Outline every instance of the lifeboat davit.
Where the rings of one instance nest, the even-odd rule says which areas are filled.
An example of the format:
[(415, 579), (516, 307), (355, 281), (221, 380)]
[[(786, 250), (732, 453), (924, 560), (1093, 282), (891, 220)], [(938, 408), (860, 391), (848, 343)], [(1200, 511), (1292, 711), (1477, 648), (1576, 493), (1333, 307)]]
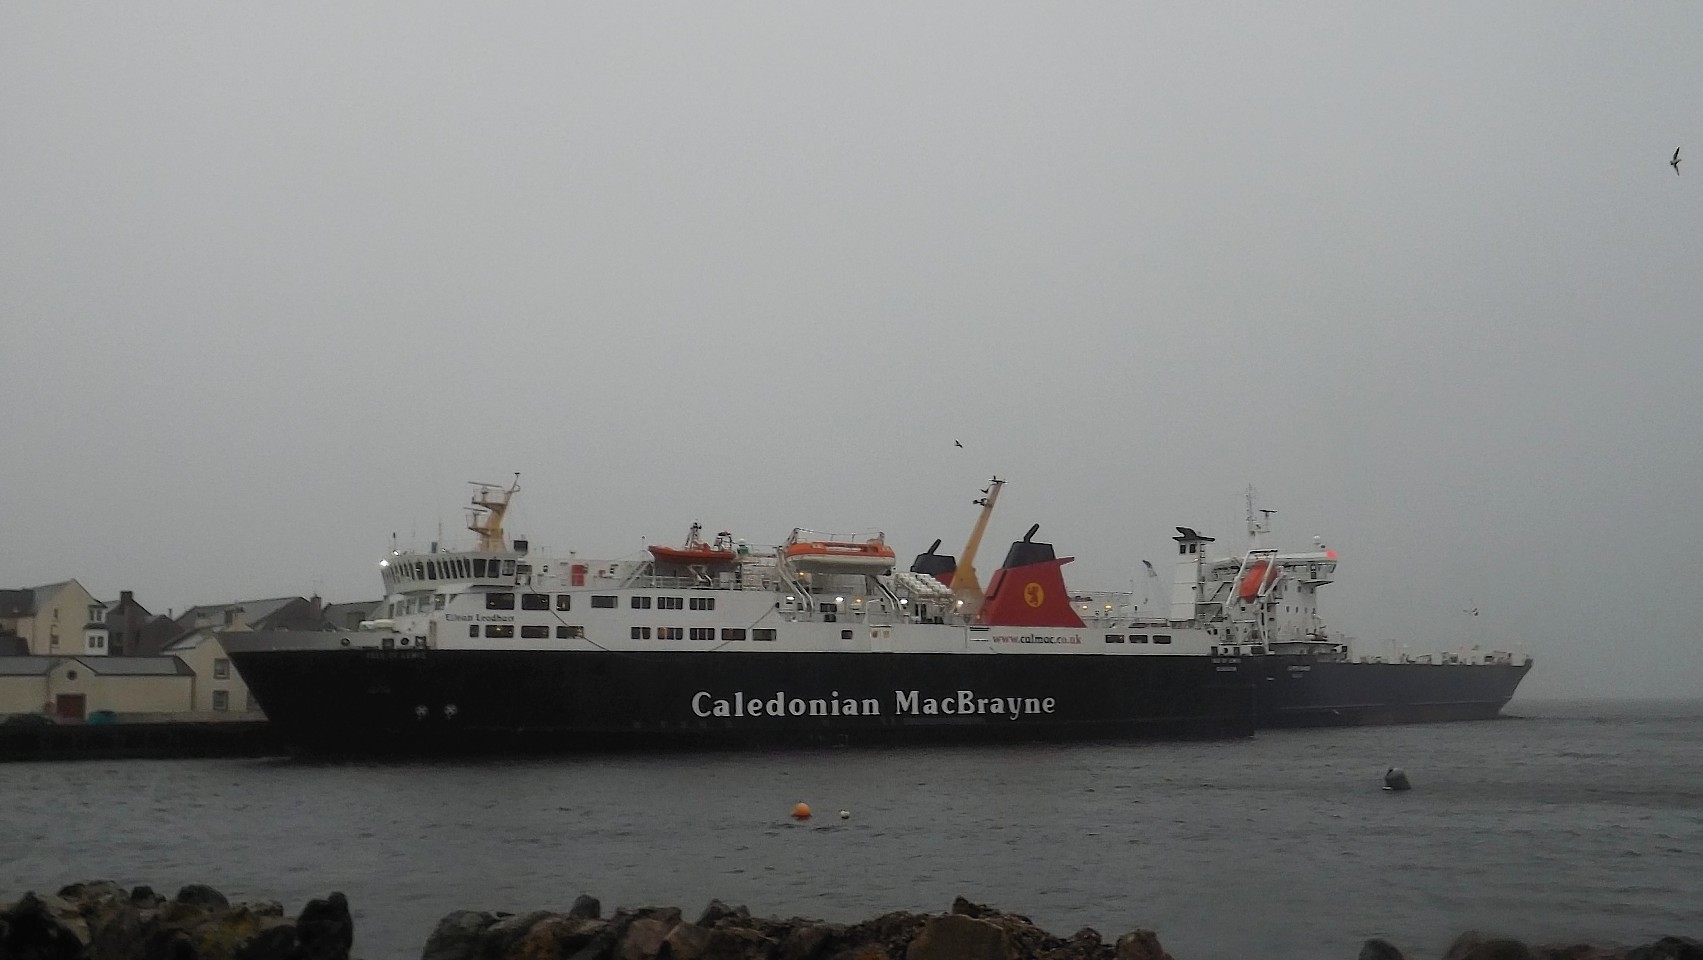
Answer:
[(796, 570), (810, 572), (876, 575), (890, 571), (895, 564), (895, 553), (880, 537), (861, 541), (851, 540), (820, 540), (796, 539), (786, 545), (783, 552), (787, 563)]

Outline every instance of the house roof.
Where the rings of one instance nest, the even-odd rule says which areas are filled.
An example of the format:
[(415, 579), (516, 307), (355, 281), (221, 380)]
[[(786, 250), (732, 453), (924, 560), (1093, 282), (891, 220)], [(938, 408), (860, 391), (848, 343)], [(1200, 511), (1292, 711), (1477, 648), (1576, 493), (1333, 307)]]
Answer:
[(0, 635), (0, 657), (26, 656), (30, 653), (27, 639), (11, 634)]
[(351, 628), (356, 624), (351, 623), (351, 616), (357, 621), (371, 619), (371, 614), (383, 601), (375, 601), (329, 604), (324, 607), (323, 612), (324, 619), (340, 629)]
[(34, 593), (33, 589), (2, 589), (0, 593), (0, 617), (24, 617), (33, 615), (35, 608)]
[(293, 602), (302, 601), (302, 597), (279, 597), (266, 599), (244, 600), (195, 606), (188, 609), (176, 618), (176, 623), (185, 629), (195, 629), (201, 616), (207, 616), (211, 624), (216, 626), (223, 625), (224, 610), (241, 607), (243, 621), (253, 626)]
[(193, 675), (193, 671), (179, 658), (174, 656), (140, 657), (101, 657), (71, 657), (85, 666), (93, 673), (106, 676), (130, 676), (153, 675), (160, 676), (183, 675)]
[(62, 658), (42, 656), (0, 656), (0, 676), (41, 676), (49, 672)]

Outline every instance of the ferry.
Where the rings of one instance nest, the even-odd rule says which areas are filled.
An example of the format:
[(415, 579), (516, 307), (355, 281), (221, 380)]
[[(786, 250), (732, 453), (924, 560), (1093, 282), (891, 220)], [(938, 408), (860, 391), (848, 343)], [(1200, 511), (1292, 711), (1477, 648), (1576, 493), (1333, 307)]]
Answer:
[(1213, 539), (1178, 527), (1178, 581), (1169, 609), (1157, 617), (1127, 593), (1071, 591), (1061, 558), (1034, 526), (1009, 548), (984, 588), (973, 562), (1004, 481), (994, 478), (975, 502), (982, 509), (961, 560), (931, 547), (902, 570), (883, 533), (835, 534), (800, 528), (774, 547), (750, 545), (725, 532), (706, 545), (696, 523), (683, 546), (607, 561), (535, 554), (525, 539), (507, 539), (503, 520), (520, 485), (479, 484), (469, 507), (470, 549), (394, 550), (379, 563), (386, 596), (380, 610), (357, 630), (231, 632), (220, 639), (282, 740), (305, 754), (367, 754), (923, 742), (1246, 737), (1260, 724), (1297, 718), (1350, 722), (1430, 717), (1342, 712), (1337, 666), (1361, 667), (1317, 619), (1316, 589), (1332, 579), (1334, 552), (1284, 554), (1252, 548), (1235, 561), (1207, 561), (1202, 548)]

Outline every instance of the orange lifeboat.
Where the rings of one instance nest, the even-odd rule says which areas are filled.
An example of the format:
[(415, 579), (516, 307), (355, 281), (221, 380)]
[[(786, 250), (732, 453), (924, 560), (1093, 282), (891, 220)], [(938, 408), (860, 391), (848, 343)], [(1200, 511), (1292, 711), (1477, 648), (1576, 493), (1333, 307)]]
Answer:
[(841, 539), (806, 539), (798, 536), (805, 531), (795, 531), (795, 535), (784, 547), (783, 554), (789, 565), (798, 571), (810, 572), (876, 575), (891, 570), (895, 562), (895, 551), (879, 536), (863, 540)]
[(685, 566), (727, 564), (734, 562), (737, 556), (731, 534), (726, 531), (719, 532), (713, 545), (701, 540), (701, 524), (694, 522), (683, 546), (678, 548), (654, 545), (647, 548), (657, 562), (674, 565)]
[(1243, 576), (1238, 592), (1238, 598), (1244, 602), (1253, 602), (1267, 583), (1275, 578), (1276, 571), (1266, 560), (1259, 560), (1249, 565)]

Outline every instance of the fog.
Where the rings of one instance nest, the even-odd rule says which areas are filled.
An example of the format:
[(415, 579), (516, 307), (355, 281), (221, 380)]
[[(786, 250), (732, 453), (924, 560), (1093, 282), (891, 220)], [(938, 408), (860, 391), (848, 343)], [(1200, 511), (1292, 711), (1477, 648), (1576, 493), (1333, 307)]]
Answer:
[(1703, 562), (1703, 12), (1694, 4), (1356, 4), (468, 5), (431, 3), (288, 6), (5, 4), (0, 16), (0, 587), (76, 578), (104, 600), (127, 588), (152, 610), (278, 594), (377, 599), (377, 561), (392, 544), (461, 539), (468, 480), (522, 480), (509, 528), (543, 548), (603, 558), (682, 538), (692, 521), (762, 544), (795, 528), (884, 532), (900, 553), (961, 550), (989, 476), (1009, 480), (978, 563), (985, 573), (1032, 522), (1067, 556), (1073, 586), (1142, 591), (1144, 558), (1168, 575), (1173, 525), (1191, 525), (1240, 550), (1248, 484), (1288, 548), (1322, 537), (1343, 559), (1321, 602), (1328, 621), (1372, 646), (1520, 648), (1538, 658), (1520, 696), (1687, 696), (1703, 686), (1697, 571)]

